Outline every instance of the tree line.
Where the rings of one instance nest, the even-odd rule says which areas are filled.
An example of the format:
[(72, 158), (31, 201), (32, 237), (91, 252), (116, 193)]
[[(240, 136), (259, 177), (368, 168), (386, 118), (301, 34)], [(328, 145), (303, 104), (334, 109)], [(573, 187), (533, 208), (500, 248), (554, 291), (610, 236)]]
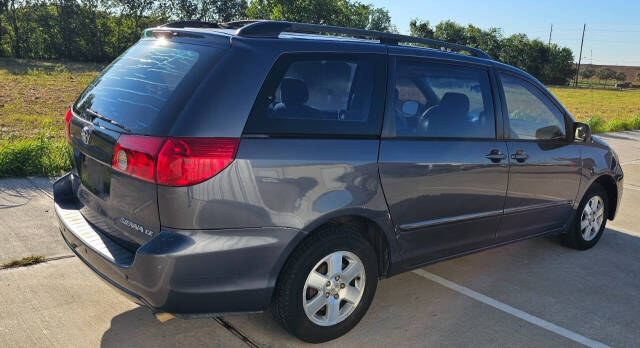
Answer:
[(496, 60), (519, 68), (526, 71), (544, 83), (562, 85), (574, 76), (575, 72), (572, 51), (568, 48), (559, 46), (555, 44), (548, 44), (536, 39), (530, 39), (524, 34), (515, 34), (508, 36), (504, 36), (500, 28), (491, 28), (484, 30), (471, 24), (463, 26), (451, 21), (442, 21), (433, 27), (429, 21), (423, 21), (418, 18), (410, 21), (410, 35), (446, 41), (479, 48), (485, 51)]
[[(178, 20), (190, 20), (220, 22), (245, 19), (271, 19), (343, 26), (363, 29), (396, 32), (387, 9), (351, 0), (158, 0), (0, 0), (0, 56), (6, 57), (40, 59), (60, 59), (76, 61), (103, 62), (111, 61), (138, 40), (143, 29)], [(410, 35), (442, 40), (480, 48), (497, 60), (525, 70), (547, 84), (566, 84), (575, 72), (571, 50), (554, 44), (548, 45), (537, 39), (530, 40), (524, 33), (504, 36), (500, 28), (481, 29), (472, 25), (463, 26), (451, 21), (443, 21), (432, 27), (429, 22), (416, 19), (410, 22)]]
[[(623, 82), (627, 80), (627, 75), (622, 71), (616, 71), (610, 68), (606, 67), (601, 67), (597, 69), (585, 69), (580, 72), (580, 76), (584, 79), (588, 80), (595, 76), (600, 82), (604, 81), (606, 86), (608, 80), (614, 80), (619, 82)], [(640, 81), (640, 72), (636, 72), (636, 80)]]

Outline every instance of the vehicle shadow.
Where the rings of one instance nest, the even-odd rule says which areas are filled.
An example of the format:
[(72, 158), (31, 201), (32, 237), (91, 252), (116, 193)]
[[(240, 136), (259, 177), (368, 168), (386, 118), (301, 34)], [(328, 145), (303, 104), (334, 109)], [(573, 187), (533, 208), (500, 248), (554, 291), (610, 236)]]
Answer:
[[(588, 251), (579, 251), (564, 247), (556, 235), (524, 241), (435, 264), (422, 269), (570, 330), (607, 344), (618, 345), (632, 345), (640, 340), (640, 323), (637, 319), (640, 305), (640, 238), (614, 229), (607, 229), (598, 245)], [(358, 326), (345, 336), (330, 342), (328, 346), (386, 346), (390, 345), (429, 346), (494, 346), (499, 345), (554, 346), (570, 346), (574, 342), (514, 317), (410, 272), (381, 281), (372, 306)], [(269, 346), (300, 346), (301, 342), (287, 334), (268, 313), (225, 318), (235, 327), (259, 344)]]
[[(564, 247), (555, 235), (534, 239), (454, 259), (423, 268), (425, 270), (560, 326), (604, 343), (624, 346), (640, 341), (640, 323), (637, 319), (640, 307), (640, 238), (608, 228), (600, 243), (592, 249), (580, 252)], [(410, 272), (381, 281), (372, 306), (359, 325), (346, 335), (326, 344), (330, 346), (444, 345), (479, 346), (512, 345), (571, 345), (571, 341), (506, 314)], [(212, 319), (184, 320), (176, 318), (161, 325), (146, 308), (138, 308), (113, 317), (110, 328), (102, 336), (102, 347), (131, 346), (220, 345), (224, 346), (243, 343)], [(228, 316), (224, 319), (259, 346), (296, 347), (304, 344), (281, 328), (269, 312), (259, 314)]]
[(179, 319), (172, 319), (164, 323), (160, 323), (148, 308), (138, 307), (112, 318), (110, 328), (102, 335), (100, 347), (134, 347), (138, 346), (149, 347), (170, 347), (183, 346), (187, 347), (202, 346), (218, 346), (222, 347), (235, 346), (241, 346), (242, 342), (230, 333), (214, 320), (209, 318), (187, 320)]

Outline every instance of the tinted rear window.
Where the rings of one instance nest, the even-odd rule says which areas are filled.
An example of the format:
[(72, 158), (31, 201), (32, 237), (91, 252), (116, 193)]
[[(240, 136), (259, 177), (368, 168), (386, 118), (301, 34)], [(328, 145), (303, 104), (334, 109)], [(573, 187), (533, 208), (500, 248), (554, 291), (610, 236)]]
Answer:
[(188, 97), (211, 66), (212, 58), (222, 49), (158, 40), (141, 40), (113, 62), (87, 87), (74, 106), (74, 112), (92, 121), (93, 117), (85, 110), (90, 109), (130, 129), (133, 133), (155, 135), (166, 133)]
[(263, 86), (253, 108), (245, 129), (245, 133), (262, 134), (375, 135), (379, 134), (384, 93), (385, 65), (384, 56), (365, 54), (305, 54), (285, 54), (276, 63)]

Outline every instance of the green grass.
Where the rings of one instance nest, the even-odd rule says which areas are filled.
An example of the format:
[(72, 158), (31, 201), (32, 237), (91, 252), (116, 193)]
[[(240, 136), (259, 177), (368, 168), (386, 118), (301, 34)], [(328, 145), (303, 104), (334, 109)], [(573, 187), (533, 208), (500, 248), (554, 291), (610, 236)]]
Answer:
[(12, 176), (41, 175), (49, 176), (59, 174), (69, 170), (70, 164), (64, 131), (64, 117), (67, 109), (71, 104), (103, 67), (99, 65), (62, 62), (50, 62), (9, 59), (2, 58), (0, 62), (0, 177)]
[(9, 268), (15, 268), (20, 267), (29, 266), (41, 263), (46, 262), (46, 258), (44, 256), (38, 255), (30, 255), (32, 256), (28, 256), (21, 259), (9, 261), (2, 264), (0, 268), (4, 269)]
[(590, 125), (593, 133), (638, 129), (640, 129), (640, 89), (610, 90), (584, 89), (562, 88), (552, 87), (551, 91), (578, 121), (584, 122)]
[(62, 62), (49, 62), (0, 58), (0, 140), (9, 140), (31, 138), (36, 137), (42, 130), (43, 121), (50, 120), (53, 127), (50, 135), (59, 139), (64, 139), (64, 115), (71, 104), (103, 67), (99, 65)]
[(52, 128), (49, 121), (46, 121), (39, 133), (35, 136), (31, 138), (25, 138), (13, 140), (0, 140), (0, 177), (37, 175), (50, 176), (64, 173), (70, 169), (70, 152), (66, 140), (57, 138), (51, 135)]

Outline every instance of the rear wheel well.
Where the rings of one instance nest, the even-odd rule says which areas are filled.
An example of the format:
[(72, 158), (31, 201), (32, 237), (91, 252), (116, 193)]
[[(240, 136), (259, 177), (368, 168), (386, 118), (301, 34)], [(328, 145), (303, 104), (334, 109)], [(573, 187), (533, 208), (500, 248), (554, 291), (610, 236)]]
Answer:
[(615, 215), (617, 204), (618, 196), (617, 187), (615, 181), (610, 175), (604, 175), (597, 178), (594, 182), (600, 184), (605, 190), (607, 192), (609, 207), (607, 214), (608, 214), (607, 218), (612, 220)]
[(390, 253), (388, 241), (384, 232), (376, 223), (369, 219), (360, 216), (351, 215), (334, 218), (319, 226), (309, 233), (306, 239), (315, 232), (320, 230), (327, 225), (339, 225), (346, 226), (350, 229), (360, 233), (370, 244), (374, 250), (377, 256), (379, 277), (385, 277), (387, 273), (390, 262)]

